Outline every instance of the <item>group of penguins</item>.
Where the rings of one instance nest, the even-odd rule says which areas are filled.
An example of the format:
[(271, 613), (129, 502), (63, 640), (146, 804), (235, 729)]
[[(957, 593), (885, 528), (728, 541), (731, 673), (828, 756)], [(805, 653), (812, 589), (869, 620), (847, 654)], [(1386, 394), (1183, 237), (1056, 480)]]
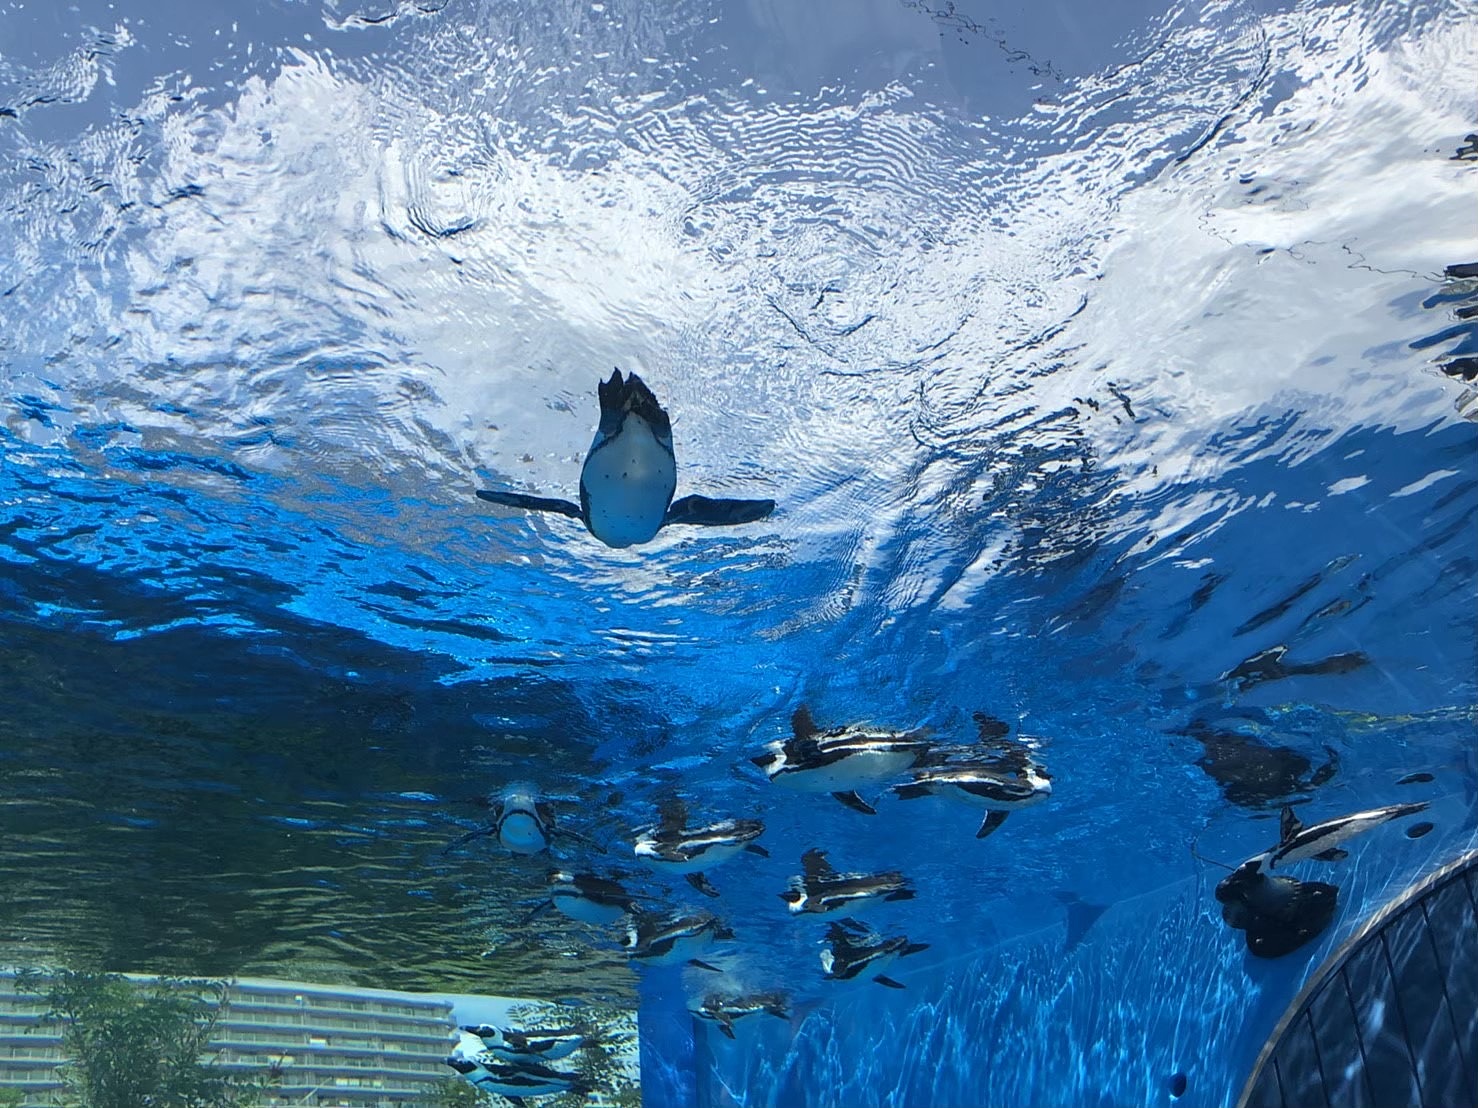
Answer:
[[(803, 705), (792, 715), (790, 739), (773, 742), (751, 761), (777, 786), (805, 793), (828, 793), (853, 811), (876, 814), (861, 792), (886, 785), (899, 800), (941, 795), (984, 811), (977, 838), (993, 834), (1011, 812), (1040, 803), (1052, 795), (1051, 777), (1041, 759), (1044, 739), (1011, 735), (1009, 725), (981, 712), (974, 715), (979, 737), (972, 745), (939, 744), (920, 731), (892, 731), (858, 723), (822, 730)], [(1250, 952), (1276, 958), (1308, 942), (1328, 926), (1337, 904), (1337, 887), (1276, 872), (1300, 861), (1337, 861), (1346, 855), (1340, 844), (1389, 821), (1423, 811), (1426, 801), (1364, 810), (1304, 827), (1290, 807), (1283, 808), (1278, 843), (1241, 863), (1215, 888), (1226, 924), (1245, 933)], [(886, 973), (895, 962), (928, 948), (901, 935), (885, 936), (854, 917), (874, 903), (914, 899), (913, 886), (901, 872), (837, 872), (822, 849), (811, 848), (781, 896), (793, 917), (831, 917), (819, 957), (822, 978), (828, 981), (870, 980), (892, 989), (905, 987)], [(611, 876), (553, 869), (547, 893), (524, 922), (551, 908), (581, 923), (603, 926), (624, 925), (622, 944), (632, 964), (651, 966), (689, 965), (722, 973), (702, 955), (735, 936), (716, 914), (706, 911), (653, 911)], [(547, 1065), (597, 1041), (591, 1034), (572, 1028), (522, 1030), (486, 1025), (466, 1026), (447, 1064), (475, 1085), (522, 1105), (524, 1097), (590, 1091), (581, 1075)], [(720, 896), (706, 872), (745, 851), (769, 857), (758, 841), (766, 827), (757, 819), (731, 819), (690, 827), (685, 803), (673, 797), (661, 805), (659, 821), (634, 835), (633, 856), (659, 872), (680, 876), (708, 898)], [(557, 825), (553, 804), (530, 785), (514, 785), (489, 798), (490, 822), (455, 839), (448, 849), (488, 836), (513, 854), (534, 855), (547, 851), (556, 835), (581, 837)], [(713, 991), (691, 1010), (732, 1039), (734, 1021), (763, 1012), (788, 1020), (790, 999), (781, 991), (730, 993)], [(1414, 839), (1432, 828), (1420, 823), (1407, 832)]]
[[(804, 793), (828, 793), (854, 811), (876, 814), (860, 791), (888, 785), (900, 800), (940, 795), (985, 810), (977, 838), (992, 834), (1012, 811), (1038, 804), (1051, 795), (1051, 778), (1040, 759), (1041, 739), (1010, 736), (1010, 726), (981, 712), (974, 716), (980, 739), (973, 745), (939, 745), (922, 731), (896, 731), (858, 724), (820, 729), (805, 705), (793, 712), (790, 738), (772, 743), (752, 760), (776, 786)], [(837, 871), (820, 848), (802, 854), (801, 869), (781, 895), (791, 916), (830, 919), (819, 961), (822, 978), (829, 981), (871, 980), (889, 988), (905, 987), (886, 973), (897, 960), (928, 948), (901, 935), (885, 936), (854, 917), (874, 903), (914, 899), (912, 883), (899, 871), (867, 873)], [(604, 926), (624, 924), (623, 946), (632, 964), (650, 966), (687, 965), (722, 973), (702, 955), (735, 935), (712, 911), (653, 911), (612, 876), (553, 869), (547, 894), (524, 922), (551, 908), (580, 923)], [(519, 1030), (488, 1025), (466, 1026), (448, 1064), (476, 1086), (519, 1103), (523, 1097), (583, 1091), (580, 1075), (547, 1065), (595, 1041), (575, 1029)], [(758, 819), (731, 819), (690, 827), (685, 803), (675, 797), (662, 804), (658, 822), (634, 835), (633, 857), (660, 873), (679, 875), (706, 897), (720, 896), (706, 872), (743, 852), (769, 857), (758, 841), (766, 827)], [(512, 854), (533, 855), (547, 851), (556, 835), (580, 837), (556, 824), (554, 804), (529, 785), (514, 785), (489, 798), (490, 822), (455, 839), (449, 850), (481, 837), (491, 837)], [(709, 993), (691, 1011), (732, 1039), (734, 1021), (763, 1012), (788, 1020), (790, 999), (782, 992)]]
[[(1008, 725), (978, 714), (979, 742), (971, 746), (938, 746), (919, 731), (898, 732), (857, 725), (820, 730), (804, 705), (792, 717), (792, 736), (752, 759), (776, 786), (830, 795), (855, 811), (875, 812), (859, 791), (889, 785), (901, 800), (941, 794), (985, 810), (978, 838), (992, 834), (1012, 811), (1039, 803), (1051, 796), (1051, 778), (1039, 760), (1040, 740), (1010, 738)], [(665, 528), (737, 526), (764, 520), (776, 507), (770, 499), (675, 498), (676, 462), (669, 415), (639, 376), (617, 370), (597, 387), (601, 416), (580, 474), (579, 502), (503, 489), (479, 489), (476, 496), (496, 506), (578, 519), (601, 544), (618, 549), (649, 543)], [(1338, 888), (1274, 871), (1305, 859), (1336, 860), (1345, 854), (1338, 844), (1385, 822), (1422, 811), (1425, 802), (1366, 810), (1305, 827), (1285, 806), (1277, 844), (1236, 866), (1215, 890), (1226, 924), (1244, 932), (1251, 953), (1274, 958), (1303, 945), (1326, 928), (1335, 910)], [(927, 948), (902, 936), (885, 937), (853, 917), (871, 903), (913, 899), (913, 886), (900, 872), (856, 873), (835, 871), (823, 850), (810, 849), (782, 897), (793, 916), (832, 917), (820, 957), (822, 976), (835, 982), (867, 978), (887, 987), (903, 987), (885, 973), (897, 960)], [(624, 948), (633, 964), (714, 966), (702, 958), (708, 947), (733, 935), (713, 912), (652, 912), (610, 876), (556, 870), (543, 904), (583, 923), (625, 926)], [(580, 1076), (548, 1065), (594, 1042), (576, 1030), (520, 1030), (481, 1025), (465, 1027), (448, 1063), (476, 1086), (521, 1104), (523, 1097), (589, 1091)], [(663, 805), (659, 822), (636, 836), (634, 856), (660, 871), (683, 875), (700, 894), (718, 896), (705, 872), (741, 852), (768, 854), (756, 841), (765, 829), (759, 820), (737, 818), (692, 828), (680, 800)], [(553, 806), (530, 786), (513, 786), (489, 800), (493, 820), (452, 845), (486, 834), (517, 855), (542, 853), (556, 832)], [(714, 992), (693, 1010), (732, 1039), (734, 1021), (760, 1012), (788, 1019), (788, 997), (776, 992), (735, 995)], [(1407, 832), (1413, 838), (1432, 828), (1420, 823)]]

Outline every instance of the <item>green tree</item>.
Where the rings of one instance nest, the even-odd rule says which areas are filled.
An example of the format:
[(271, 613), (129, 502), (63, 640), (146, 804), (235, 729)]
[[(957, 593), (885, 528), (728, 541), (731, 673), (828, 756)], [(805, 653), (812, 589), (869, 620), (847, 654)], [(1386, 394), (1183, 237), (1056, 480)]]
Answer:
[(438, 1081), (431, 1103), (435, 1108), (492, 1108), (494, 1101), (461, 1077), (449, 1078)]
[(42, 996), (49, 1007), (42, 1020), (60, 1022), (66, 1063), (61, 1072), (66, 1087), (61, 1102), (69, 1108), (241, 1108), (258, 1102), (258, 1085), (221, 1071), (210, 1059), (215, 1052), (208, 1043), (230, 995), (226, 982), (162, 978), (138, 984), (123, 976), (62, 969), (53, 971), (26, 970), (17, 975), (16, 990)]

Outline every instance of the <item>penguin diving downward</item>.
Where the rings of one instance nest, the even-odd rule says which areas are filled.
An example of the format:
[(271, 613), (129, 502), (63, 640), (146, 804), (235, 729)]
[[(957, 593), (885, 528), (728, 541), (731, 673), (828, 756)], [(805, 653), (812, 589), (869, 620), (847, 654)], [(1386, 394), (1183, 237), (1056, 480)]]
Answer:
[(733, 996), (710, 994), (705, 997), (700, 1006), (692, 1011), (697, 1018), (716, 1024), (721, 1032), (731, 1040), (736, 1038), (732, 1025), (734, 1021), (749, 1015), (765, 1012), (787, 1021), (790, 1017), (787, 997), (781, 992), (766, 992)]
[(788, 890), (780, 895), (792, 914), (827, 915), (842, 911), (856, 911), (877, 900), (895, 901), (913, 899), (915, 894), (908, 880), (896, 870), (877, 874), (839, 873), (828, 862), (824, 851), (813, 848), (802, 855), (803, 875), (792, 876)]
[(696, 957), (716, 941), (726, 941), (733, 938), (733, 932), (710, 912), (701, 912), (687, 915), (660, 916), (644, 913), (633, 914), (623, 945), (631, 960), (648, 965), (673, 965), (687, 962), (700, 968), (720, 972), (718, 968)]
[(447, 1064), (480, 1090), (496, 1093), (522, 1108), (525, 1104), (523, 1097), (557, 1095), (574, 1092), (584, 1095), (593, 1091), (587, 1079), (578, 1074), (559, 1071), (534, 1063), (511, 1064), (500, 1062), (484, 1054), (478, 1061), (454, 1056), (446, 1059)]
[(829, 925), (825, 947), (819, 956), (825, 979), (840, 981), (867, 977), (889, 988), (905, 988), (902, 984), (882, 973), (900, 958), (928, 949), (928, 944), (912, 943), (905, 937), (884, 938), (865, 924), (853, 919), (843, 919)]
[(578, 1030), (569, 1028), (520, 1031), (489, 1024), (460, 1026), (465, 1040), (469, 1035), (481, 1044), (482, 1052), (496, 1060), (522, 1066), (532, 1063), (542, 1063), (565, 1058), (576, 1050), (594, 1044), (595, 1040)]
[(1243, 867), (1264, 862), (1268, 870), (1311, 858), (1326, 861), (1337, 861), (1347, 856), (1347, 852), (1339, 848), (1340, 843), (1394, 819), (1416, 814), (1428, 808), (1427, 802), (1414, 802), (1361, 811), (1304, 827), (1290, 806), (1283, 806), (1280, 821), (1280, 841), (1274, 848), (1243, 863)]
[(526, 510), (552, 512), (581, 520), (594, 537), (612, 548), (622, 548), (650, 541), (662, 527), (683, 524), (709, 526), (737, 525), (763, 519), (775, 509), (774, 500), (714, 499), (693, 495), (674, 500), (676, 469), (670, 418), (645, 383), (634, 373), (624, 378), (617, 368), (609, 380), (597, 384), (601, 418), (581, 471), (579, 505), (560, 499), (539, 497), (498, 490), (477, 490), (477, 497), (493, 503)]
[(549, 875), (550, 895), (530, 912), (522, 922), (527, 923), (551, 906), (572, 920), (584, 923), (599, 925), (611, 924), (638, 910), (635, 896), (629, 893), (616, 881), (589, 874), (577, 874), (553, 869)]
[(828, 792), (845, 805), (866, 814), (875, 814), (875, 809), (858, 795), (856, 789), (881, 783), (920, 762), (931, 749), (922, 732), (895, 732), (855, 725), (820, 731), (807, 708), (803, 704), (792, 714), (792, 739), (768, 744), (768, 753), (750, 759), (776, 784), (802, 792)]
[(696, 891), (716, 898), (719, 894), (702, 871), (746, 851), (768, 858), (768, 851), (754, 842), (764, 832), (764, 823), (753, 819), (728, 820), (691, 830), (686, 828), (687, 816), (686, 807), (681, 800), (672, 799), (662, 805), (658, 826), (642, 831), (634, 846), (634, 854), (657, 869), (683, 874)]

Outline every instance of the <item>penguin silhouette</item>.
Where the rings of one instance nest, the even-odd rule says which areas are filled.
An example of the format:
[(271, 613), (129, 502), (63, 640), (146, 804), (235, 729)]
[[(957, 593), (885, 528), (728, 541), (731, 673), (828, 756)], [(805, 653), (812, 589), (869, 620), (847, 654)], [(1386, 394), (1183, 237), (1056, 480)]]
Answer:
[(552, 512), (581, 520), (592, 535), (613, 549), (649, 542), (662, 527), (676, 525), (727, 526), (753, 522), (767, 517), (776, 505), (771, 499), (718, 499), (692, 495), (675, 500), (676, 464), (669, 417), (647, 385), (634, 373), (624, 377), (617, 367), (608, 381), (599, 382), (600, 421), (580, 475), (580, 504), (556, 498), (537, 497), (503, 490), (480, 489), (476, 496), (488, 502), (524, 510)]

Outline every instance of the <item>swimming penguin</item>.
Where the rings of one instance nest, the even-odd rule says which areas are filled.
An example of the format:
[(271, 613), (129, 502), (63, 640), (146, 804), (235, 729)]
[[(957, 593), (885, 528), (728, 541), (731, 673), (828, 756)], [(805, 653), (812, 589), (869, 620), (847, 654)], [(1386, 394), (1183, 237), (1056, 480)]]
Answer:
[(792, 876), (788, 890), (780, 895), (792, 914), (826, 915), (846, 910), (856, 911), (877, 900), (894, 901), (912, 899), (915, 894), (908, 880), (896, 870), (877, 874), (839, 873), (833, 869), (822, 850), (813, 848), (802, 855), (803, 875)]
[(541, 798), (536, 787), (526, 783), (514, 783), (486, 800), (491, 815), (488, 825), (463, 834), (445, 848), (447, 852), (476, 838), (494, 836), (503, 848), (515, 854), (530, 855), (548, 850), (555, 828), (555, 817), (553, 805)]
[(697, 829), (687, 829), (686, 805), (680, 800), (672, 799), (662, 805), (658, 826), (640, 832), (633, 849), (636, 856), (655, 868), (685, 875), (689, 883), (701, 893), (713, 897), (719, 895), (702, 871), (746, 851), (768, 858), (768, 851), (754, 842), (764, 831), (764, 823), (751, 819), (726, 820)]
[(865, 976), (886, 987), (902, 989), (902, 984), (882, 973), (899, 959), (928, 949), (928, 944), (912, 943), (904, 936), (885, 939), (870, 927), (854, 919), (844, 919), (830, 924), (825, 945), (819, 956), (824, 977), (828, 980), (853, 980)]
[(1248, 861), (1264, 861), (1268, 870), (1311, 858), (1326, 861), (1336, 861), (1348, 855), (1338, 844), (1391, 820), (1418, 813), (1428, 808), (1427, 802), (1414, 802), (1361, 811), (1304, 827), (1290, 806), (1283, 806), (1280, 822), (1280, 842), (1273, 849)]
[(984, 838), (997, 829), (1011, 812), (1040, 803), (1052, 794), (1050, 778), (1045, 769), (1028, 761), (1020, 773), (957, 764), (939, 768), (916, 770), (910, 783), (894, 786), (894, 793), (903, 800), (933, 794), (948, 796), (988, 811), (975, 837)]
[(617, 881), (590, 874), (580, 874), (551, 869), (549, 876), (549, 897), (537, 905), (522, 921), (527, 923), (551, 906), (572, 920), (588, 924), (605, 925), (617, 922), (625, 916), (637, 910), (637, 897), (627, 892)]
[(499, 1094), (521, 1108), (525, 1104), (524, 1097), (558, 1095), (574, 1092), (584, 1095), (592, 1091), (589, 1081), (581, 1075), (557, 1070), (535, 1063), (514, 1064), (501, 1062), (485, 1055), (478, 1061), (454, 1056), (445, 1059), (447, 1064), (480, 1090)]
[(708, 994), (699, 1007), (691, 1010), (696, 1017), (715, 1024), (726, 1037), (734, 1040), (733, 1022), (748, 1015), (765, 1012), (787, 1021), (790, 1016), (787, 996), (779, 991), (736, 995)]
[(580, 474), (580, 505), (559, 499), (539, 497), (498, 490), (477, 490), (478, 497), (489, 502), (527, 510), (553, 512), (581, 520), (593, 536), (614, 549), (649, 542), (662, 527), (682, 524), (712, 526), (738, 525), (763, 519), (775, 509), (773, 499), (714, 499), (693, 495), (674, 500), (676, 467), (669, 416), (643, 381), (634, 373), (624, 378), (618, 367), (608, 381), (599, 382), (600, 421)]
[(717, 941), (727, 941), (734, 937), (733, 932), (711, 912), (661, 916), (647, 913), (633, 913), (623, 945), (631, 960), (648, 965), (673, 965), (686, 962), (701, 968), (719, 972), (717, 967), (696, 957)]
[(594, 1045), (596, 1040), (582, 1031), (570, 1028), (527, 1030), (515, 1030), (490, 1024), (462, 1025), (460, 1031), (475, 1038), (482, 1045), (483, 1051), (497, 1060), (513, 1064), (542, 1063), (562, 1059), (583, 1047)]
[(875, 809), (858, 795), (857, 788), (881, 783), (917, 763), (926, 756), (931, 748), (922, 731), (896, 732), (854, 725), (820, 731), (807, 708), (803, 704), (792, 714), (792, 739), (768, 743), (768, 753), (750, 759), (776, 784), (803, 792), (828, 792), (845, 805), (866, 814), (875, 814)]

